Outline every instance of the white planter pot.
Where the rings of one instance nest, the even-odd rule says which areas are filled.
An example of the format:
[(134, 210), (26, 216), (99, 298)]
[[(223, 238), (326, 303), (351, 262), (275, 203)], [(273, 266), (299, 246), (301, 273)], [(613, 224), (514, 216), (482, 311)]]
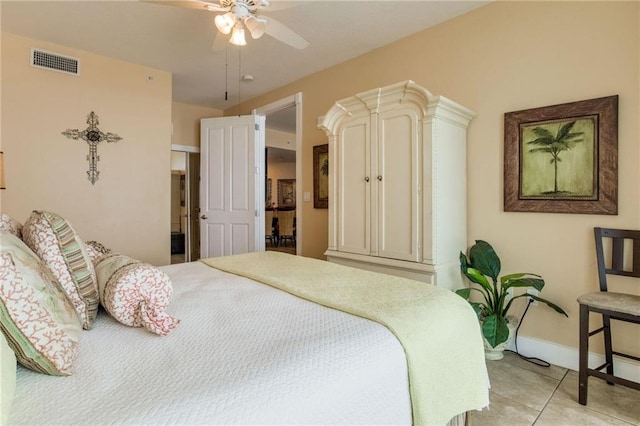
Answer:
[(507, 325), (509, 329), (509, 335), (507, 341), (500, 344), (493, 348), (489, 343), (486, 338), (483, 337), (484, 344), (485, 350), (485, 358), (488, 360), (501, 360), (504, 356), (504, 349), (508, 346), (515, 336), (515, 332), (518, 326), (519, 320), (515, 317), (511, 316), (507, 316)]

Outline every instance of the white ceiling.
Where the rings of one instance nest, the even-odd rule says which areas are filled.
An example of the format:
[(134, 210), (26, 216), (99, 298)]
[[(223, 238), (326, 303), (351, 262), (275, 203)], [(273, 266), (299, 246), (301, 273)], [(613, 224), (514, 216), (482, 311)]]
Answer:
[[(249, 99), (321, 70), (342, 62), (483, 5), (489, 1), (305, 1), (289, 2), (273, 0), (274, 10), (260, 12), (282, 22), (309, 41), (311, 45), (303, 50), (294, 49), (266, 35), (256, 41), (249, 37), (242, 50), (231, 44), (226, 52), (213, 52), (211, 48), (216, 31), (213, 12), (138, 1), (15, 1), (1, 0), (0, 5), (1, 27), (3, 31), (43, 40), (167, 71), (173, 72), (173, 101), (224, 109), (236, 106), (239, 100)], [(252, 83), (239, 83), (239, 75), (250, 74), (255, 78)], [(225, 102), (225, 59), (227, 55), (228, 97)], [(281, 9), (278, 5), (293, 6)]]

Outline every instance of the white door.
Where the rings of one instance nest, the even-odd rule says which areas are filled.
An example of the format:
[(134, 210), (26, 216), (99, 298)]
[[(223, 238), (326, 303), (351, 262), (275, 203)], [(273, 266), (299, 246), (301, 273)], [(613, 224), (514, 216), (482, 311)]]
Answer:
[(258, 190), (264, 186), (264, 116), (254, 115), (234, 117), (201, 119), (201, 174), (200, 197), (201, 239), (201, 257), (206, 258), (264, 250), (264, 216), (262, 207), (264, 203), (264, 191)]

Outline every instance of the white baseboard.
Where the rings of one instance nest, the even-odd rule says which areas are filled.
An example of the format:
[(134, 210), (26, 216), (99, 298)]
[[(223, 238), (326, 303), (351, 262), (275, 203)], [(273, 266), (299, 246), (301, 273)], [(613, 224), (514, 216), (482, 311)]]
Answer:
[[(537, 357), (555, 365), (577, 371), (579, 367), (579, 353), (578, 349), (546, 341), (524, 336), (518, 336), (518, 352), (524, 356)], [(636, 382), (640, 382), (640, 365), (624, 358), (614, 356), (614, 367), (615, 375), (622, 378)], [(604, 355), (589, 352), (589, 364), (590, 368), (594, 368), (605, 363)], [(513, 341), (507, 349), (515, 350), (515, 345)]]

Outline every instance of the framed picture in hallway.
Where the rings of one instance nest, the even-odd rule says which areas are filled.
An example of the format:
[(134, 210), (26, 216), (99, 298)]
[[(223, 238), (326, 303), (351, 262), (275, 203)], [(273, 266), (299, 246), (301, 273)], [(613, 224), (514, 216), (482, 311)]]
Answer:
[(278, 179), (278, 208), (295, 207), (296, 205), (296, 179)]
[(313, 146), (313, 166), (314, 188), (314, 208), (327, 209), (329, 196), (328, 192), (329, 184), (328, 186), (329, 168), (328, 144)]
[(266, 188), (265, 195), (266, 205), (270, 207), (273, 203), (272, 192), (272, 179), (267, 177), (266, 182)]
[(617, 215), (617, 163), (618, 95), (607, 97), (544, 107), (506, 113), (504, 119), (504, 210), (518, 212), (604, 214)]

